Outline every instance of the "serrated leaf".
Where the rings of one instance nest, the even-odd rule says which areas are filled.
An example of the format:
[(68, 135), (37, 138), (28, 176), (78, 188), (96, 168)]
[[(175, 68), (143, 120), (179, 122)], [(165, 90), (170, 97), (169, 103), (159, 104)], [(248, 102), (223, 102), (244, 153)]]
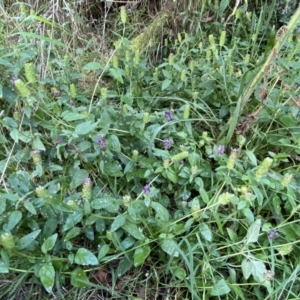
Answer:
[(75, 256), (75, 263), (81, 265), (98, 265), (99, 263), (97, 257), (90, 251), (84, 248), (79, 248)]
[(43, 244), (41, 248), (42, 252), (46, 254), (47, 252), (53, 248), (56, 242), (58, 235), (56, 232), (55, 234), (54, 234), (46, 239)]
[(136, 267), (144, 263), (144, 262), (149, 255), (151, 251), (151, 249), (149, 245), (143, 245), (135, 250), (134, 255), (134, 266)]
[(204, 223), (200, 223), (199, 227), (201, 235), (202, 235), (204, 239), (210, 242), (212, 241), (212, 233), (210, 229), (207, 224)]
[(92, 131), (96, 128), (99, 122), (92, 123), (91, 121), (87, 121), (77, 125), (75, 128), (75, 133), (79, 135), (86, 135)]
[(21, 250), (25, 249), (26, 248), (34, 241), (39, 234), (40, 234), (41, 230), (36, 230), (18, 240), (17, 245), (18, 249)]
[(40, 279), (44, 287), (48, 293), (50, 293), (52, 292), (53, 284), (54, 286), (55, 273), (54, 266), (53, 268), (52, 264), (46, 264), (42, 266), (42, 267), (39, 271), (39, 273)]
[(89, 280), (87, 276), (84, 271), (80, 268), (76, 268), (71, 274), (71, 283), (74, 287), (83, 288), (89, 286)]
[(219, 296), (227, 294), (231, 291), (230, 287), (229, 287), (224, 279), (222, 279), (216, 283), (213, 287), (211, 291), (211, 295), (214, 296)]
[(261, 219), (257, 219), (254, 223), (253, 222), (249, 228), (248, 227), (247, 237), (246, 235), (247, 241), (246, 239), (246, 244), (257, 242), (259, 236), (261, 225)]
[(15, 211), (11, 213), (8, 220), (8, 225), (7, 223), (6, 229), (10, 231), (19, 223), (22, 218), (22, 213), (19, 211)]
[(111, 225), (111, 227), (110, 231), (113, 232), (115, 231), (124, 225), (126, 221), (126, 217), (122, 214), (121, 214), (116, 217)]

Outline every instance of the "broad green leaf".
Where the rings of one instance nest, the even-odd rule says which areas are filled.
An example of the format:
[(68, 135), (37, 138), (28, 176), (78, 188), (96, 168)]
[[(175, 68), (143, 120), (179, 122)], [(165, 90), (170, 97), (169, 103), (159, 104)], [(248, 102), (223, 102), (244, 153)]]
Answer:
[(145, 260), (149, 255), (151, 251), (151, 249), (149, 245), (147, 244), (148, 245), (144, 245), (136, 249), (134, 253), (134, 266), (136, 267), (144, 263)]
[(71, 172), (72, 180), (70, 184), (70, 188), (72, 189), (76, 188), (81, 185), (83, 184), (84, 179), (88, 178), (89, 175), (87, 171), (82, 169), (72, 169), (72, 174)]
[(42, 283), (47, 292), (50, 293), (52, 292), (53, 284), (54, 286), (55, 273), (54, 266), (53, 268), (52, 264), (46, 264), (42, 266), (42, 267), (39, 271), (39, 275)]
[(67, 112), (66, 112), (62, 114), (63, 119), (68, 122), (78, 120), (84, 119), (88, 116), (79, 113)]
[(129, 270), (130, 270), (133, 265), (133, 258), (130, 257), (128, 258), (125, 256), (121, 261), (118, 266), (116, 273), (119, 278)]
[(24, 203), (24, 207), (31, 213), (34, 215), (38, 214), (37, 213), (35, 208), (31, 202), (29, 201), (25, 201)]
[(56, 218), (52, 217), (49, 217), (45, 223), (43, 230), (43, 237), (44, 239), (47, 238), (54, 233), (57, 227), (58, 222)]
[(0, 217), (6, 210), (6, 199), (4, 198), (2, 198), (1, 194), (0, 197)]
[(109, 68), (109, 72), (111, 76), (119, 82), (123, 84), (123, 82), (122, 73), (120, 69), (115, 69), (111, 68), (110, 70)]
[(261, 225), (261, 219), (257, 219), (254, 223), (253, 222), (249, 228), (248, 227), (247, 237), (246, 235), (247, 241), (246, 239), (246, 244), (257, 242), (259, 236)]
[(108, 140), (110, 143), (110, 148), (111, 150), (116, 152), (119, 153), (121, 152), (121, 146), (119, 140), (119, 138), (115, 135), (111, 135)]
[(230, 287), (229, 287), (224, 279), (222, 279), (216, 283), (213, 287), (211, 291), (211, 295), (214, 296), (219, 296), (227, 294), (231, 291)]
[(246, 280), (249, 278), (252, 273), (252, 262), (251, 258), (245, 258), (244, 260), (243, 258), (242, 265), (241, 263), (243, 275)]
[(83, 212), (79, 210), (78, 210), (73, 213), (69, 215), (69, 216), (66, 220), (64, 225), (63, 226), (63, 232), (64, 232), (74, 227), (77, 223), (81, 221), (83, 216)]
[(15, 211), (11, 213), (8, 220), (8, 225), (7, 223), (6, 229), (10, 231), (19, 223), (22, 218), (22, 213), (19, 211)]
[(45, 151), (46, 149), (44, 145), (40, 139), (38, 138), (37, 138), (33, 140), (33, 145), (32, 145), (34, 149), (42, 150)]
[(101, 245), (99, 249), (98, 255), (98, 259), (99, 261), (106, 256), (106, 255), (109, 251), (110, 248), (109, 245), (105, 244), (103, 245)]
[(55, 234), (54, 234), (45, 240), (41, 248), (42, 252), (46, 254), (47, 252), (53, 248), (56, 242), (58, 235), (56, 232)]
[(252, 263), (252, 274), (255, 280), (259, 282), (261, 282), (265, 281), (265, 275), (267, 271), (265, 264), (262, 261), (258, 260), (253, 260)]
[(178, 279), (182, 280), (186, 279), (187, 276), (186, 273), (185, 269), (181, 267), (173, 267), (175, 268), (171, 268), (171, 270), (172, 274), (178, 278)]
[(84, 71), (91, 70), (97, 70), (101, 69), (101, 67), (100, 63), (96, 62), (92, 62), (88, 63), (84, 66), (83, 66), (82, 70)]
[(111, 225), (111, 227), (110, 231), (113, 232), (115, 231), (124, 225), (126, 221), (126, 217), (122, 214), (121, 214), (116, 217)]
[(171, 256), (177, 257), (179, 256), (178, 247), (177, 243), (172, 239), (164, 239), (160, 241), (160, 245), (163, 251), (164, 251)]
[(16, 129), (12, 129), (9, 134), (12, 139), (13, 139), (15, 143), (18, 143), (19, 137), (19, 131)]
[(162, 90), (164, 90), (168, 88), (172, 82), (171, 80), (167, 79), (165, 79), (162, 84)]
[(71, 283), (74, 287), (83, 288), (89, 286), (89, 280), (87, 276), (84, 271), (80, 268), (76, 268), (71, 274)]
[(79, 135), (85, 135), (89, 133), (94, 130), (97, 126), (99, 122), (96, 122), (92, 123), (91, 121), (87, 121), (77, 125), (75, 129), (75, 133)]
[(126, 222), (122, 227), (122, 228), (135, 238), (138, 240), (141, 240), (145, 238), (144, 234), (140, 231), (137, 225), (129, 222)]
[(29, 37), (31, 39), (37, 39), (41, 40), (46, 41), (53, 44), (64, 47), (66, 47), (66, 44), (63, 43), (57, 39), (51, 39), (47, 37), (33, 33), (24, 31), (20, 31), (22, 32), (15, 33), (11, 36), (20, 35), (24, 37)]
[(81, 265), (98, 265), (99, 263), (97, 257), (90, 251), (84, 248), (79, 248), (75, 256), (75, 263)]
[(161, 204), (153, 201), (152, 203), (151, 201), (151, 206), (155, 211), (156, 213), (155, 218), (158, 220), (162, 220), (160, 221), (167, 222), (169, 219), (169, 213), (167, 209)]
[(9, 273), (9, 269), (7, 265), (1, 260), (0, 261), (0, 274), (7, 273)]
[(21, 250), (25, 249), (26, 248), (34, 241), (39, 234), (40, 234), (41, 230), (36, 230), (18, 240), (17, 245), (18, 249)]
[(257, 160), (255, 155), (252, 151), (248, 150), (245, 151), (245, 152), (251, 162), (254, 166), (257, 166)]
[(212, 233), (210, 229), (207, 224), (204, 223), (200, 223), (199, 227), (201, 235), (202, 235), (204, 239), (210, 242), (212, 241)]

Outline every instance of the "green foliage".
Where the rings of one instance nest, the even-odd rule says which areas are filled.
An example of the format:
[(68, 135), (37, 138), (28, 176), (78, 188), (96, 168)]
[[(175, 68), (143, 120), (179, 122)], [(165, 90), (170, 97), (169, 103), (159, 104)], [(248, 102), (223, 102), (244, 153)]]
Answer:
[[(295, 280), (299, 270), (299, 209), (300, 183), (299, 170), (300, 142), (298, 97), (300, 80), (299, 65), (300, 45), (298, 31), (300, 10), (296, 11), (285, 32), (270, 31), (268, 26), (273, 20), (265, 7), (259, 15), (242, 4), (226, 22), (228, 29), (218, 20), (227, 14), (230, 1), (220, 1), (214, 24), (206, 22), (191, 34), (180, 31), (175, 39), (166, 39), (159, 51), (164, 58), (151, 61), (148, 56), (132, 46), (126, 35), (127, 18), (122, 8), (121, 20), (123, 35), (110, 58), (99, 62), (74, 56), (62, 41), (52, 36), (32, 33), (37, 24), (63, 31), (60, 27), (34, 12), (27, 16), (23, 6), (18, 16), (18, 43), (3, 42), (6, 37), (3, 22), (0, 33), (2, 37), (0, 67), (3, 77), (0, 83), (1, 129), (0, 167), (1, 171), (0, 212), (0, 272), (6, 276), (19, 273), (42, 285), (47, 293), (60, 292), (61, 284), (80, 289), (85, 287), (106, 290), (109, 285), (116, 287), (110, 294), (117, 297), (117, 280), (138, 274), (143, 279), (146, 271), (151, 282), (157, 281), (158, 289), (167, 286), (189, 299), (231, 296), (237, 299), (270, 298), (296, 298), (300, 291), (299, 281)], [(79, 83), (88, 76), (98, 78), (85, 89)], [(121, 298), (133, 291), (123, 285)], [(110, 266), (110, 279), (105, 273)]]

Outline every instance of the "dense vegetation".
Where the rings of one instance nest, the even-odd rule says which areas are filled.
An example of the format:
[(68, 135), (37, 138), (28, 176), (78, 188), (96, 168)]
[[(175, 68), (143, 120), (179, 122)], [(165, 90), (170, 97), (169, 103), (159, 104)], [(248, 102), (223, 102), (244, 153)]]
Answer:
[(211, 0), (161, 1), (144, 1), (114, 1), (29, 1), (22, 3), (0, 2), (0, 70), (2, 75), (0, 83), (0, 161), (1, 177), (0, 206), (0, 270), (1, 276), (0, 299), (300, 299), (300, 223), (300, 126), (300, 9), (297, 1), (215, 1)]

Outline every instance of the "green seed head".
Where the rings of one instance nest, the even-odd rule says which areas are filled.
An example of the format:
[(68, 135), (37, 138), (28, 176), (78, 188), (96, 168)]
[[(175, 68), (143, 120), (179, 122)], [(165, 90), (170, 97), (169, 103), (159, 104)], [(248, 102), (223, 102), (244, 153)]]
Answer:
[(40, 186), (35, 189), (36, 195), (40, 198), (44, 198), (48, 196), (48, 194), (44, 187)]
[(22, 97), (27, 98), (29, 97), (31, 93), (29, 89), (28, 89), (26, 85), (21, 79), (17, 79), (14, 84), (15, 84), (16, 87)]
[(127, 14), (125, 6), (122, 6), (120, 10), (120, 14), (121, 20), (123, 24), (126, 24), (127, 18)]
[(147, 112), (146, 111), (143, 115), (143, 121), (142, 119), (143, 124), (147, 124), (149, 121), (149, 113)]
[(15, 247), (15, 243), (13, 235), (9, 232), (5, 232), (0, 235), (0, 243), (3, 247), (3, 248), (7, 250), (11, 250)]
[(26, 63), (24, 66), (25, 73), (25, 77), (26, 77), (28, 83), (32, 83), (36, 82), (36, 80), (35, 71), (32, 63)]
[(83, 183), (82, 190), (82, 198), (86, 200), (90, 200), (92, 197), (92, 182), (90, 178), (86, 178)]
[(189, 154), (187, 151), (182, 151), (184, 152), (181, 152), (171, 157), (171, 161), (174, 162), (178, 162), (186, 158)]
[(70, 84), (69, 91), (70, 89), (70, 95), (72, 99), (75, 99), (77, 96), (76, 88), (75, 84)]
[(185, 119), (185, 120), (189, 118), (190, 114), (190, 105), (186, 104), (188, 105), (185, 105), (183, 113), (183, 119)]

